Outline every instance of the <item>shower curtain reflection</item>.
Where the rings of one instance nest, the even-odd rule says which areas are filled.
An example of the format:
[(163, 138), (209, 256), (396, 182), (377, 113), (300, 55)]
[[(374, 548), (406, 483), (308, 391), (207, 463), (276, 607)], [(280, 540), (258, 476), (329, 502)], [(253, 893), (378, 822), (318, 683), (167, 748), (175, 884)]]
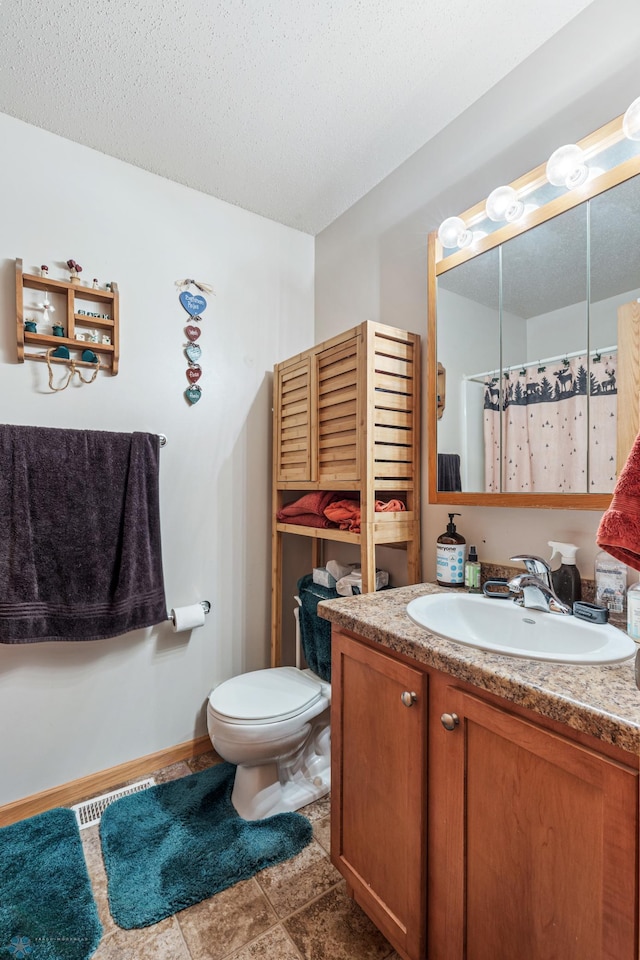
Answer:
[(617, 350), (586, 357), (586, 353), (547, 365), (531, 364), (503, 373), (501, 391), (498, 377), (486, 381), (484, 399), (485, 485), (486, 492), (580, 493), (613, 491), (616, 477), (616, 435), (617, 389), (616, 384)]

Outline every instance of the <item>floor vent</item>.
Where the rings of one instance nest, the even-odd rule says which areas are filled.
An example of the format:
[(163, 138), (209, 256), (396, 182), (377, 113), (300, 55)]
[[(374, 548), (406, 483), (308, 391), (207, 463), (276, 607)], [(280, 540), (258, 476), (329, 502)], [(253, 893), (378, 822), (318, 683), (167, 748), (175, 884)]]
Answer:
[(148, 778), (134, 783), (112, 792), (95, 797), (71, 807), (75, 814), (79, 828), (83, 829), (99, 823), (104, 810), (112, 803), (120, 798), (140, 792), (154, 786), (156, 781), (152, 778)]

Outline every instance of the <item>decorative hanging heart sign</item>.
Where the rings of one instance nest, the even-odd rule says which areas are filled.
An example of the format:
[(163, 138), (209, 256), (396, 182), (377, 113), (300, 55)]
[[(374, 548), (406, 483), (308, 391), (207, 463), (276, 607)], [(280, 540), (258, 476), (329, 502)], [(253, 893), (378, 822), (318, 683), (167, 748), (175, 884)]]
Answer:
[(200, 387), (196, 385), (187, 388), (185, 395), (188, 401), (192, 404), (197, 403), (201, 397), (202, 392)]
[(184, 349), (189, 365), (185, 372), (189, 386), (183, 393), (189, 404), (194, 405), (201, 399), (202, 392), (201, 388), (197, 383), (202, 375), (202, 370), (198, 361), (202, 355), (202, 349), (197, 342), (201, 336), (202, 332), (199, 324), (202, 314), (207, 306), (207, 301), (204, 296), (190, 292), (189, 287), (193, 286), (199, 291), (206, 294), (214, 294), (213, 286), (191, 279), (183, 279), (175, 282), (176, 286), (182, 290), (179, 296), (180, 303), (191, 319), (183, 329), (187, 340)]
[(207, 304), (205, 298), (199, 295), (193, 295), (188, 291), (184, 291), (179, 296), (180, 303), (190, 316), (195, 317), (200, 316), (206, 308)]

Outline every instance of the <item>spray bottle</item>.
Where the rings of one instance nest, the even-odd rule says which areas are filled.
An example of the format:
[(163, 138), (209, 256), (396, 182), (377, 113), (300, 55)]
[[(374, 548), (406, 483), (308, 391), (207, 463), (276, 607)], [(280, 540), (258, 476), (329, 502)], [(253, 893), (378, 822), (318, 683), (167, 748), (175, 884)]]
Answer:
[(552, 548), (551, 562), (559, 552), (561, 559), (561, 566), (551, 574), (552, 582), (555, 591), (560, 600), (572, 607), (574, 602), (581, 600), (581, 578), (576, 565), (576, 555), (578, 547), (573, 544), (551, 541), (547, 542)]

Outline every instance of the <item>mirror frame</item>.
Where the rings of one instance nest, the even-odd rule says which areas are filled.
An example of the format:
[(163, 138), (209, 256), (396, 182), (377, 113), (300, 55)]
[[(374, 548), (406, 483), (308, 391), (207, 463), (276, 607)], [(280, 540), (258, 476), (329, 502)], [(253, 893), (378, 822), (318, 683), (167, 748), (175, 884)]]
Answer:
[[(514, 223), (507, 223), (471, 245), (445, 256), (436, 231), (429, 234), (428, 243), (427, 410), (428, 436), (428, 500), (434, 504), (566, 509), (607, 510), (613, 494), (569, 493), (490, 493), (437, 491), (437, 430), (438, 416), (437, 391), (437, 277), (449, 270), (591, 199), (640, 173), (640, 153), (588, 181), (581, 187), (571, 190), (538, 208)], [(621, 115), (578, 142), (588, 159), (624, 139)], [(547, 183), (545, 162), (510, 184), (522, 198)], [(485, 199), (460, 215), (468, 228), (485, 219)]]

